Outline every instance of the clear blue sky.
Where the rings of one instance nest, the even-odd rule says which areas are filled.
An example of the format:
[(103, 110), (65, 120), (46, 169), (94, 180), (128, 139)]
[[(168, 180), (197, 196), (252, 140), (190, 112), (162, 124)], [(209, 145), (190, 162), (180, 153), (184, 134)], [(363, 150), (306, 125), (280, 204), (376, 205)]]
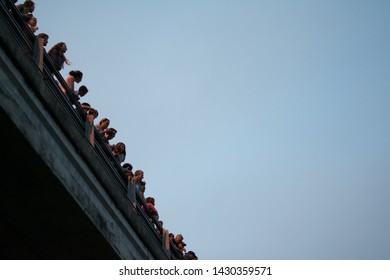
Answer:
[(40, 31), (50, 35), (48, 48), (61, 40), (68, 44), (67, 57), (74, 63), (60, 72), (66, 77), (70, 70), (84, 71), (84, 83), (91, 91), (82, 99), (99, 110), (99, 118), (108, 117), (119, 133), (111, 143), (122, 141), (127, 145), (127, 161), (145, 172), (146, 195), (155, 197), (158, 210), (166, 228), (175, 234), (183, 233), (188, 250), (194, 250), (201, 259), (390, 259), (390, 16), (390, 0), (367, 0), (196, 0), (40, 1), (36, 0), (36, 14)]

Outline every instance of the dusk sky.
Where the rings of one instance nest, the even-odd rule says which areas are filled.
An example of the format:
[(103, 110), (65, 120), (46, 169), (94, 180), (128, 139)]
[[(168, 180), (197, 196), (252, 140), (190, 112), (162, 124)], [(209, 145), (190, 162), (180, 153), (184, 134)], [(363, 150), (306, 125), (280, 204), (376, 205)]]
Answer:
[(237, 259), (390, 259), (390, 0), (199, 0), (37, 1), (34, 14), (38, 19), (39, 32), (45, 32), (50, 36), (47, 50), (57, 42), (67, 42), (67, 57), (73, 64), (60, 71), (65, 78), (70, 70), (82, 70), (85, 79), (77, 86), (85, 84), (91, 91), (81, 99), (99, 110), (99, 119), (107, 116), (118, 133), (111, 143), (124, 142), (128, 148), (126, 161), (145, 172), (146, 196), (153, 196), (164, 227), (175, 234), (182, 233), (188, 249), (194, 251), (202, 260)]

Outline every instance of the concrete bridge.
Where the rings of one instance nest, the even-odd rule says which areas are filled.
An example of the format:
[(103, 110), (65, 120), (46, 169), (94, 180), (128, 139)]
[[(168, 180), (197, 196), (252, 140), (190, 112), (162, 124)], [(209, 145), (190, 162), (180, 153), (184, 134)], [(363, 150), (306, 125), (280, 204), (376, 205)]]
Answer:
[[(57, 71), (44, 50), (39, 47), (39, 41), (30, 31), (10, 0), (0, 0), (0, 151), (2, 166), (0, 172), (0, 259), (176, 259), (174, 252), (170, 250), (170, 244), (165, 236), (160, 236), (140, 208), (144, 201), (128, 180), (108, 148), (94, 132), (92, 119), (72, 96), (62, 77)], [(67, 89), (67, 94), (63, 94), (58, 86), (58, 82)]]

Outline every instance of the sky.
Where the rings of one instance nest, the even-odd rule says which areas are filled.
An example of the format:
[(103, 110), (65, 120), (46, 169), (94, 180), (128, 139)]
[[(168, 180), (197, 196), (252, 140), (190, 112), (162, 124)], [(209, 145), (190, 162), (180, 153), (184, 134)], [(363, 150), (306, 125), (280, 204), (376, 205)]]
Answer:
[(259, 260), (390, 259), (390, 51), (390, 0), (193, 0), (37, 1), (34, 14), (38, 19), (39, 31), (50, 35), (47, 50), (57, 42), (67, 42), (67, 57), (73, 64), (60, 71), (65, 78), (70, 70), (81, 70), (84, 74), (82, 83), (91, 91), (81, 99), (99, 110), (99, 119), (107, 116), (118, 133), (111, 143), (124, 142), (127, 148), (126, 162), (145, 172), (146, 196), (153, 196), (164, 227), (174, 234), (182, 233), (188, 249), (204, 260)]

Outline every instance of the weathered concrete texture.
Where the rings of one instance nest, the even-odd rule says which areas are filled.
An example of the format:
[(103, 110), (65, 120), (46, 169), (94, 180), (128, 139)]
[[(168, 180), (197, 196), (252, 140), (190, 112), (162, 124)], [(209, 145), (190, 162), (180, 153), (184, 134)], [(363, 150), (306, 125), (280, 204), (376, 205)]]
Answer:
[(0, 258), (7, 259), (167, 259), (168, 257), (161, 246), (161, 242), (152, 234), (151, 230), (132, 208), (124, 192), (127, 186), (120, 176), (110, 171), (103, 159), (98, 156), (86, 137), (78, 119), (71, 111), (58, 101), (58, 97), (48, 86), (29, 57), (23, 53), (7, 32), (6, 28), (0, 28), (0, 124), (1, 138), (0, 143), (2, 163), (7, 167), (1, 170), (0, 206)]

